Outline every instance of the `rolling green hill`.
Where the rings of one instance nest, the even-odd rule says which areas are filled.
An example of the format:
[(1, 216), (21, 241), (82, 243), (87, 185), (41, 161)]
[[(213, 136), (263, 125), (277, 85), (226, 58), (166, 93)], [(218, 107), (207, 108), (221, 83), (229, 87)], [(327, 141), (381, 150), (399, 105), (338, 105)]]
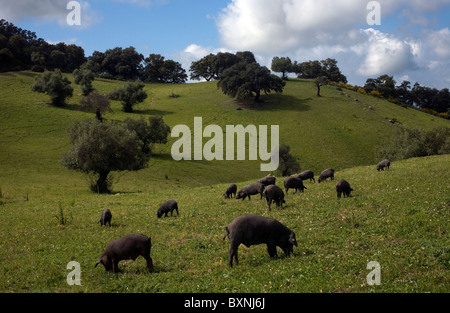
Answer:
[[(188, 125), (193, 132), (194, 117), (203, 117), (203, 127), (213, 124), (220, 125), (225, 131), (225, 125), (280, 125), (280, 144), (291, 145), (291, 153), (298, 158), (302, 169), (311, 169), (317, 173), (330, 166), (337, 170), (362, 165), (376, 164), (378, 160), (375, 151), (378, 146), (389, 139), (399, 125), (392, 125), (388, 119), (396, 118), (403, 126), (414, 128), (432, 128), (438, 126), (450, 126), (449, 121), (411, 109), (406, 109), (373, 97), (347, 91), (348, 97), (333, 87), (323, 87), (322, 97), (317, 99), (312, 81), (297, 80), (288, 82), (283, 94), (263, 96), (264, 103), (255, 108), (237, 102), (222, 94), (215, 82), (207, 83), (176, 85), (146, 85), (147, 101), (135, 107), (134, 114), (123, 113), (119, 102), (112, 101), (112, 111), (104, 116), (109, 119), (123, 120), (127, 117), (139, 118), (157, 114), (163, 115), (166, 123), (173, 127), (181, 124)], [(2, 167), (2, 177), (22, 180), (10, 185), (23, 189), (20, 193), (31, 193), (36, 183), (42, 181), (42, 175), (57, 186), (68, 183), (71, 187), (85, 184), (84, 175), (68, 171), (59, 164), (61, 157), (68, 149), (67, 130), (75, 120), (93, 117), (93, 114), (79, 111), (78, 106), (81, 92), (79, 86), (72, 84), (75, 90), (67, 108), (57, 108), (49, 106), (49, 98), (45, 95), (31, 92), (29, 88), (38, 74), (26, 72), (0, 74), (0, 114), (2, 121), (0, 128), (0, 163)], [(260, 161), (190, 161), (172, 162), (171, 147), (177, 138), (172, 138), (167, 145), (155, 147), (154, 155), (147, 169), (136, 173), (116, 174), (122, 179), (113, 186), (117, 191), (150, 191), (156, 188), (198, 186), (216, 183), (236, 182), (267, 175), (260, 172)], [(96, 79), (93, 86), (99, 91), (105, 93), (122, 86), (124, 82)], [(170, 98), (171, 93), (179, 94), (179, 98)], [(72, 82), (73, 76), (67, 75)], [(2, 188), (8, 188), (4, 182)]]
[[(36, 73), (0, 73), (0, 252), (0, 292), (429, 292), (448, 292), (450, 284), (449, 265), (449, 189), (450, 157), (446, 155), (394, 162), (390, 171), (378, 172), (373, 167), (379, 161), (374, 153), (377, 146), (389, 140), (399, 125), (388, 122), (395, 117), (404, 127), (429, 129), (438, 126), (450, 126), (450, 122), (412, 109), (406, 109), (376, 98), (348, 91), (349, 97), (332, 87), (322, 87), (322, 97), (317, 99), (312, 81), (302, 80), (289, 81), (283, 94), (264, 96), (262, 105), (255, 109), (224, 96), (214, 82), (182, 85), (145, 85), (149, 98), (131, 114), (121, 113), (119, 102), (112, 102), (112, 112), (105, 114), (105, 118), (118, 120), (161, 114), (170, 126), (185, 124), (193, 129), (194, 116), (203, 117), (203, 125), (280, 125), (280, 142), (291, 146), (291, 152), (299, 159), (302, 169), (312, 169), (317, 173), (328, 166), (336, 168), (336, 179), (346, 178), (355, 190), (352, 198), (337, 200), (333, 181), (320, 184), (305, 183), (308, 189), (302, 194), (289, 193), (286, 198), (287, 204), (283, 209), (274, 208), (268, 213), (265, 201), (253, 196), (252, 201), (224, 200), (222, 194), (229, 183), (237, 183), (239, 187), (265, 175), (259, 171), (260, 161), (173, 161), (170, 154), (173, 138), (167, 145), (157, 146), (147, 169), (130, 173), (116, 173), (112, 195), (98, 195), (90, 192), (84, 175), (66, 169), (58, 162), (69, 147), (67, 131), (73, 121), (95, 116), (78, 110), (81, 89), (74, 84), (75, 94), (66, 108), (51, 107), (47, 96), (29, 91)], [(264, 246), (239, 249), (241, 265), (229, 269), (227, 265), (228, 241), (222, 241), (225, 226), (236, 216), (247, 213), (264, 215), (278, 219), (296, 232), (299, 247), (294, 249), (295, 257), (270, 260)], [(146, 273), (144, 259), (121, 263), (122, 274), (105, 274), (103, 268), (93, 267), (109, 241), (130, 233), (142, 233), (152, 237), (155, 274)], [(169, 199), (177, 199), (180, 207), (180, 217), (156, 219), (158, 205)], [(367, 286), (367, 263), (375, 260), (382, 265), (382, 286)], [(82, 286), (68, 286), (66, 264), (73, 260), (80, 262)], [(93, 86), (101, 92), (109, 92), (121, 86), (122, 82), (97, 79)], [(112, 228), (101, 228), (97, 222), (103, 208), (110, 208), (113, 214)], [(277, 185), (282, 186), (283, 178), (278, 177)], [(171, 93), (179, 94), (179, 98), (170, 98)], [(68, 223), (59, 225), (63, 217)]]

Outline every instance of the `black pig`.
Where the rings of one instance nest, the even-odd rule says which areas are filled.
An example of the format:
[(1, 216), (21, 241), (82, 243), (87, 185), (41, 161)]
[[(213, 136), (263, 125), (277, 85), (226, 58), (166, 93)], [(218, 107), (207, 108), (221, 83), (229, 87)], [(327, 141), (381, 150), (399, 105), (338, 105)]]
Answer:
[(102, 224), (100, 225), (102, 226), (106, 226), (107, 222), (111, 228), (111, 223), (112, 215), (111, 211), (108, 209), (104, 209), (101, 214), (101, 218), (98, 223)]
[(303, 180), (307, 180), (308, 179), (315, 182), (314, 173), (314, 172), (310, 170), (307, 170), (297, 175), (294, 175), (294, 177), (299, 178)]
[(384, 171), (385, 168), (390, 169), (390, 164), (391, 164), (389, 160), (387, 159), (384, 160), (378, 163), (377, 168), (376, 166), (377, 171)]
[(265, 186), (274, 185), (275, 185), (276, 181), (276, 177), (274, 176), (269, 175), (265, 177), (260, 179), (260, 180), (257, 181)]
[(227, 233), (223, 239), (227, 237), (230, 239), (231, 246), (229, 252), (229, 266), (232, 267), (234, 257), (236, 264), (238, 264), (238, 248), (241, 243), (248, 247), (260, 244), (267, 244), (267, 250), (271, 258), (278, 257), (276, 247), (279, 246), (284, 252), (287, 257), (293, 252), (293, 245), (297, 246), (295, 235), (295, 233), (275, 219), (253, 215), (244, 215), (236, 218), (227, 226), (225, 228)]
[(350, 197), (350, 193), (354, 190), (350, 187), (350, 185), (347, 181), (342, 179), (343, 180), (338, 181), (338, 182), (336, 185), (337, 197), (340, 198), (341, 198), (342, 193), (344, 194), (344, 198), (346, 197)]
[(279, 187), (275, 185), (269, 185), (271, 186), (267, 186), (263, 193), (266, 198), (268, 206), (269, 211), (271, 210), (271, 206), (272, 202), (276, 202), (277, 207), (282, 207), (283, 204), (286, 203), (284, 199), (285, 196), (283, 190)]
[(128, 260), (130, 259), (134, 261), (138, 256), (144, 257), (147, 262), (147, 268), (151, 274), (153, 271), (153, 262), (150, 256), (151, 248), (151, 238), (140, 234), (130, 234), (113, 241), (109, 243), (102, 256), (95, 265), (102, 264), (105, 268), (106, 271), (112, 271), (117, 274), (118, 270), (118, 263), (123, 260)]
[(235, 198), (236, 197), (237, 187), (237, 185), (236, 184), (232, 184), (228, 186), (225, 193), (223, 194), (224, 198), (229, 199), (231, 195), (231, 199), (233, 196), (233, 194)]
[(327, 178), (331, 178), (331, 180), (334, 180), (334, 173), (335, 173), (334, 169), (330, 168), (325, 170), (319, 175), (318, 182), (326, 181)]
[(168, 216), (169, 211), (171, 213), (171, 217), (173, 215), (173, 211), (176, 210), (177, 214), (178, 217), (179, 215), (178, 206), (176, 201), (174, 200), (169, 200), (161, 205), (157, 211), (157, 217), (160, 218), (164, 215), (165, 217), (169, 217)]
[(304, 189), (308, 189), (304, 186), (302, 179), (294, 177), (289, 177), (284, 180), (284, 185), (286, 194), (287, 194), (289, 189), (295, 189), (296, 191), (296, 192), (300, 189), (301, 192), (304, 192)]
[(258, 182), (256, 183), (250, 184), (241, 188), (237, 193), (236, 195), (236, 199), (240, 199), (244, 200), (247, 196), (248, 197), (250, 201), (250, 196), (253, 195), (259, 194), (261, 195), (260, 199), (262, 199), (262, 194), (264, 190), (264, 185)]

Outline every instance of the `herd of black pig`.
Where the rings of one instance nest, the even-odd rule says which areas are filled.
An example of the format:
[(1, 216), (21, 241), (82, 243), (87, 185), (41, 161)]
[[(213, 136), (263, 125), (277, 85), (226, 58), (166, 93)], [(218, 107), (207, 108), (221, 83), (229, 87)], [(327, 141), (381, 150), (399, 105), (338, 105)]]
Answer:
[[(225, 227), (226, 233), (224, 239), (228, 237), (231, 245), (229, 251), (229, 266), (233, 267), (233, 259), (238, 265), (238, 248), (241, 243), (248, 247), (260, 244), (266, 244), (270, 258), (278, 257), (276, 247), (280, 247), (287, 257), (293, 253), (293, 245), (297, 246), (295, 233), (275, 219), (254, 215), (243, 215), (236, 218)], [(109, 243), (102, 255), (95, 265), (102, 264), (107, 271), (118, 272), (118, 263), (123, 260), (134, 260), (141, 255), (147, 262), (147, 268), (151, 274), (154, 270), (151, 255), (151, 238), (140, 234), (130, 234)], [(260, 198), (266, 197), (269, 212), (273, 203), (280, 207), (285, 203), (283, 190), (275, 184), (276, 177), (269, 175), (256, 182), (245, 186), (238, 191), (236, 184), (231, 184), (222, 195), (227, 199), (234, 197), (242, 200), (253, 195), (260, 194)], [(310, 170), (285, 178), (284, 183), (286, 195), (290, 189), (303, 192), (306, 188), (303, 183), (304, 179), (315, 182), (314, 173)], [(179, 217), (178, 205), (175, 200), (169, 200), (161, 205), (157, 211), (157, 218), (168, 217), (169, 211), (173, 217), (174, 210)], [(350, 197), (353, 190), (345, 179), (340, 179), (336, 185), (337, 198), (341, 198), (342, 194), (346, 197)], [(100, 226), (111, 225), (112, 215), (110, 209), (106, 209), (101, 212)], [(334, 169), (330, 168), (323, 171), (318, 178), (319, 183), (329, 179), (334, 180)], [(377, 171), (390, 168), (390, 160), (382, 160), (376, 167)]]

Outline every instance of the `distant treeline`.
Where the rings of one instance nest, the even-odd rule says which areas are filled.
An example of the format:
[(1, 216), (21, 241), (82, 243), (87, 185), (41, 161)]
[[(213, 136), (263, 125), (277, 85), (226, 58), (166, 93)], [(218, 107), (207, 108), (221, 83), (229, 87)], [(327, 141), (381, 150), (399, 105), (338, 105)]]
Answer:
[(17, 27), (3, 19), (0, 22), (0, 72), (27, 70), (32, 70), (37, 72), (58, 69), (66, 73), (71, 73), (85, 64), (84, 68), (90, 70), (97, 76), (112, 79), (131, 81), (136, 80), (147, 82), (172, 83), (185, 83), (188, 77), (181, 64), (172, 60), (167, 60), (159, 54), (152, 54), (146, 58), (133, 47), (125, 48), (117, 47), (103, 52), (95, 51), (91, 57), (85, 57), (84, 49), (74, 44), (68, 45), (64, 43), (51, 44), (41, 38), (37, 38), (36, 33)]
[[(70, 73), (84, 65), (83, 68), (89, 70), (95, 75), (99, 77), (129, 81), (139, 80), (145, 82), (168, 83), (185, 83), (188, 77), (181, 64), (172, 60), (167, 60), (159, 54), (151, 54), (146, 58), (133, 47), (124, 48), (118, 47), (101, 52), (95, 50), (91, 57), (85, 57), (84, 49), (74, 44), (68, 45), (64, 43), (51, 44), (40, 38), (33, 32), (22, 29), (2, 19), (0, 23), (0, 72), (26, 70), (39, 71), (59, 69), (63, 72)], [(384, 75), (377, 78), (368, 78), (364, 87), (348, 85), (346, 76), (341, 73), (337, 65), (337, 60), (329, 58), (321, 61), (293, 62), (287, 57), (273, 57), (271, 71), (282, 73), (282, 78), (287, 79), (287, 73), (294, 73), (300, 78), (315, 79), (323, 76), (330, 82), (341, 87), (383, 98), (400, 105), (418, 108), (428, 113), (434, 114), (449, 119), (450, 109), (450, 93), (448, 87), (441, 90), (424, 86), (417, 83), (411, 86), (411, 82), (403, 81), (398, 87), (392, 76)], [(220, 80), (223, 72), (234, 65), (240, 60), (254, 57), (252, 53), (247, 51), (234, 54), (226, 53), (211, 54), (191, 64), (191, 79)], [(247, 64), (252, 64), (252, 60), (247, 60)]]
[(42, 72), (46, 69), (51, 70), (58, 68), (65, 72), (71, 72), (86, 62), (84, 50), (80, 47), (75, 45), (66, 45), (65, 43), (51, 44), (41, 38), (37, 38), (36, 34), (30, 31), (21, 29), (2, 19), (0, 21), (0, 72), (27, 70)]
[(406, 107), (412, 107), (417, 108), (427, 113), (439, 116), (448, 119), (450, 118), (450, 93), (448, 87), (441, 90), (434, 88), (423, 86), (416, 82), (412, 87), (410, 81), (403, 81), (400, 85), (396, 85), (396, 81), (392, 77), (386, 74), (376, 78), (371, 78), (367, 79), (366, 83), (363, 87), (350, 85), (343, 83), (335, 83), (336, 86), (348, 89), (377, 97), (386, 99), (391, 102)]

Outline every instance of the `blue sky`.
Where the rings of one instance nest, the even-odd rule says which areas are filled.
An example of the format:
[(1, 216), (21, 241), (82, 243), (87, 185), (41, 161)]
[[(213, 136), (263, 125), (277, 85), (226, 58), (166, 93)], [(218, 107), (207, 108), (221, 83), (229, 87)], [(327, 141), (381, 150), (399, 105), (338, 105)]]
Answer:
[(372, 12), (366, 8), (370, 1), (358, 0), (109, 0), (80, 0), (82, 21), (81, 26), (69, 26), (66, 21), (68, 0), (0, 0), (0, 16), (20, 27), (36, 32), (37, 36), (53, 43), (62, 41), (83, 46), (87, 57), (95, 50), (102, 51), (119, 46), (124, 47), (134, 46), (145, 57), (154, 52), (182, 63), (187, 71), (191, 63), (207, 54), (222, 51), (233, 52), (247, 50), (254, 52), (261, 64), (269, 67), (273, 56), (287, 56), (298, 62), (335, 58), (344, 75), (348, 77), (350, 83), (363, 85), (367, 78), (385, 74), (393, 75), (398, 83), (406, 80), (441, 89), (450, 87), (450, 0), (379, 0), (381, 12), (381, 25), (367, 25), (367, 15)]

